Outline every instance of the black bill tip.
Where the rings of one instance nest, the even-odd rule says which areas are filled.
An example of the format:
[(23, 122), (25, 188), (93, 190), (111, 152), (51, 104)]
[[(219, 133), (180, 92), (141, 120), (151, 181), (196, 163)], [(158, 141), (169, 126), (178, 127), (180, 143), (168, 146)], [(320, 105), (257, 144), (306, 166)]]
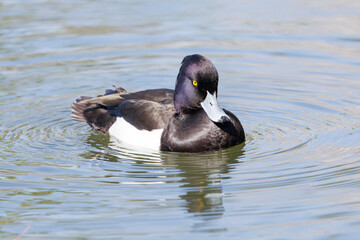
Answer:
[(228, 116), (222, 116), (219, 121), (219, 123), (224, 124), (228, 122), (230, 122), (230, 120)]

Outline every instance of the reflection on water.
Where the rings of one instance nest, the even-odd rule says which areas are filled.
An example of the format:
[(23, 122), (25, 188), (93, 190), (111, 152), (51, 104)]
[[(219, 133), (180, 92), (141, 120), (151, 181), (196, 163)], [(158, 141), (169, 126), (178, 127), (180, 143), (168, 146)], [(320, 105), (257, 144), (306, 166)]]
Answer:
[[(159, 182), (167, 183), (169, 176), (167, 175), (168, 171), (173, 172), (176, 168), (176, 177), (181, 179), (177, 181), (181, 183), (180, 187), (183, 193), (178, 197), (187, 201), (186, 208), (189, 213), (196, 213), (196, 216), (203, 216), (209, 219), (223, 214), (224, 210), (222, 203), (223, 194), (221, 181), (224, 177), (223, 175), (229, 172), (232, 164), (239, 164), (239, 159), (243, 154), (243, 150), (244, 144), (223, 150), (199, 154), (176, 153), (156, 152), (142, 152), (137, 149), (131, 149), (120, 147), (115, 140), (109, 146), (116, 150), (115, 155), (105, 154), (99, 154), (94, 157), (97, 159), (102, 159), (108, 161), (114, 161), (115, 158), (121, 159), (132, 160), (136, 166), (154, 164), (163, 168), (168, 168), (173, 169), (162, 172), (163, 176), (161, 174), (154, 176), (149, 168), (143, 171), (149, 171), (149, 178), (158, 178), (164, 180)], [(99, 139), (99, 135), (92, 134), (92, 137), (88, 139), (88, 143), (97, 148), (99, 144), (108, 144), (108, 142), (96, 142), (96, 139)], [(138, 176), (135, 171), (131, 173), (131, 178), (137, 179), (141, 182), (144, 177), (144, 172), (140, 171)], [(93, 153), (90, 153), (86, 156), (90, 156)], [(100, 135), (101, 139), (104, 136)]]
[(221, 181), (225, 174), (229, 172), (231, 164), (239, 163), (238, 158), (243, 154), (241, 145), (233, 148), (206, 154), (197, 154), (174, 156), (165, 155), (162, 158), (163, 163), (169, 165), (175, 165), (180, 171), (179, 176), (183, 178), (180, 182), (183, 183), (180, 187), (184, 189), (185, 193), (179, 197), (187, 201), (188, 212), (193, 213), (198, 213), (197, 216), (215, 217), (223, 214), (224, 210), (222, 202), (223, 194)]
[[(115, 1), (3, 0), (0, 6), (0, 239), (104, 239), (135, 238), (159, 239), (163, 238), (236, 239), (287, 239), (293, 237), (304, 239), (355, 239), (359, 236), (360, 137), (360, 70), (359, 1), (348, 0), (292, 1), (210, 1), (205, 4), (201, 1)], [(241, 120), (247, 135), (246, 144), (219, 151), (199, 154), (183, 154), (137, 150), (119, 146), (106, 136), (92, 132), (87, 125), (70, 120), (71, 102), (80, 95), (98, 95), (115, 84), (132, 91), (148, 88), (173, 88), (180, 62), (184, 56), (195, 53), (203, 54), (213, 61), (219, 72), (219, 104), (230, 110)]]
[[(121, 167), (117, 169), (105, 169), (111, 173), (106, 174), (106, 178), (101, 182), (125, 185), (144, 185), (178, 183), (179, 193), (179, 198), (186, 202), (181, 204), (187, 211), (202, 220), (193, 226), (194, 231), (200, 231), (207, 226), (209, 221), (221, 218), (225, 210), (223, 203), (224, 191), (223, 193), (222, 179), (231, 179), (227, 174), (239, 164), (244, 153), (244, 144), (239, 145), (231, 148), (218, 151), (197, 154), (179, 153), (163, 152), (133, 148), (119, 146), (117, 141), (101, 134), (91, 133), (85, 142), (98, 151), (89, 151), (81, 155), (90, 160), (93, 165), (102, 165), (102, 161), (107, 161), (120, 164), (126, 163), (128, 170)], [(221, 226), (217, 231), (224, 230)], [(110, 153), (107, 148), (111, 149)]]
[(225, 150), (209, 154), (205, 154), (197, 156), (180, 156), (173, 158), (167, 158), (163, 159), (165, 164), (175, 164), (181, 173), (179, 175), (183, 178), (181, 181), (185, 193), (179, 197), (187, 201), (188, 212), (199, 213), (197, 215), (210, 217), (211, 216), (221, 215), (224, 211), (222, 204), (222, 198), (223, 196), (221, 179), (223, 178), (223, 174), (229, 173), (229, 165), (232, 164), (238, 163), (237, 158), (242, 154), (241, 149), (232, 150), (235, 152), (224, 151)]

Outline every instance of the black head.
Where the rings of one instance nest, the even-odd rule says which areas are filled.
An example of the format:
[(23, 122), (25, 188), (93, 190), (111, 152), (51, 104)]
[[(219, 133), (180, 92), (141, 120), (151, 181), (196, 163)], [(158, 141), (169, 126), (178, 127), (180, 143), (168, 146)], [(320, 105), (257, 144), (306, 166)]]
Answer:
[(193, 110), (201, 108), (200, 103), (204, 101), (208, 92), (213, 95), (217, 96), (218, 80), (218, 73), (215, 67), (212, 62), (203, 56), (198, 54), (194, 54), (185, 57), (182, 62), (177, 78), (174, 97), (174, 103), (177, 113), (183, 112), (187, 112)]

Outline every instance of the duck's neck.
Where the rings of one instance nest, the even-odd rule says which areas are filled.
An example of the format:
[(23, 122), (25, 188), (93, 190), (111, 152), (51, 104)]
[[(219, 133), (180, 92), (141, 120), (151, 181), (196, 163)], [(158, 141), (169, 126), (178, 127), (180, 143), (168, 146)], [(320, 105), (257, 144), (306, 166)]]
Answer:
[(177, 109), (175, 115), (178, 116), (182, 116), (190, 114), (194, 114), (202, 110), (201, 108), (195, 108), (191, 109), (187, 108), (186, 109), (182, 108), (180, 108), (179, 111)]

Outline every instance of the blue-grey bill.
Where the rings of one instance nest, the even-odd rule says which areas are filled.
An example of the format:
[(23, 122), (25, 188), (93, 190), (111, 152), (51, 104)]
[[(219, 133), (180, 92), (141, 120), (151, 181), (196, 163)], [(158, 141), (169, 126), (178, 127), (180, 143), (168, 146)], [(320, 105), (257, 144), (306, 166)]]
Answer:
[(219, 106), (216, 98), (216, 94), (214, 91), (214, 94), (210, 94), (207, 90), (207, 94), (205, 99), (201, 104), (202, 107), (208, 116), (213, 122), (222, 123), (224, 122), (224, 119), (229, 119), (229, 118), (223, 110)]

